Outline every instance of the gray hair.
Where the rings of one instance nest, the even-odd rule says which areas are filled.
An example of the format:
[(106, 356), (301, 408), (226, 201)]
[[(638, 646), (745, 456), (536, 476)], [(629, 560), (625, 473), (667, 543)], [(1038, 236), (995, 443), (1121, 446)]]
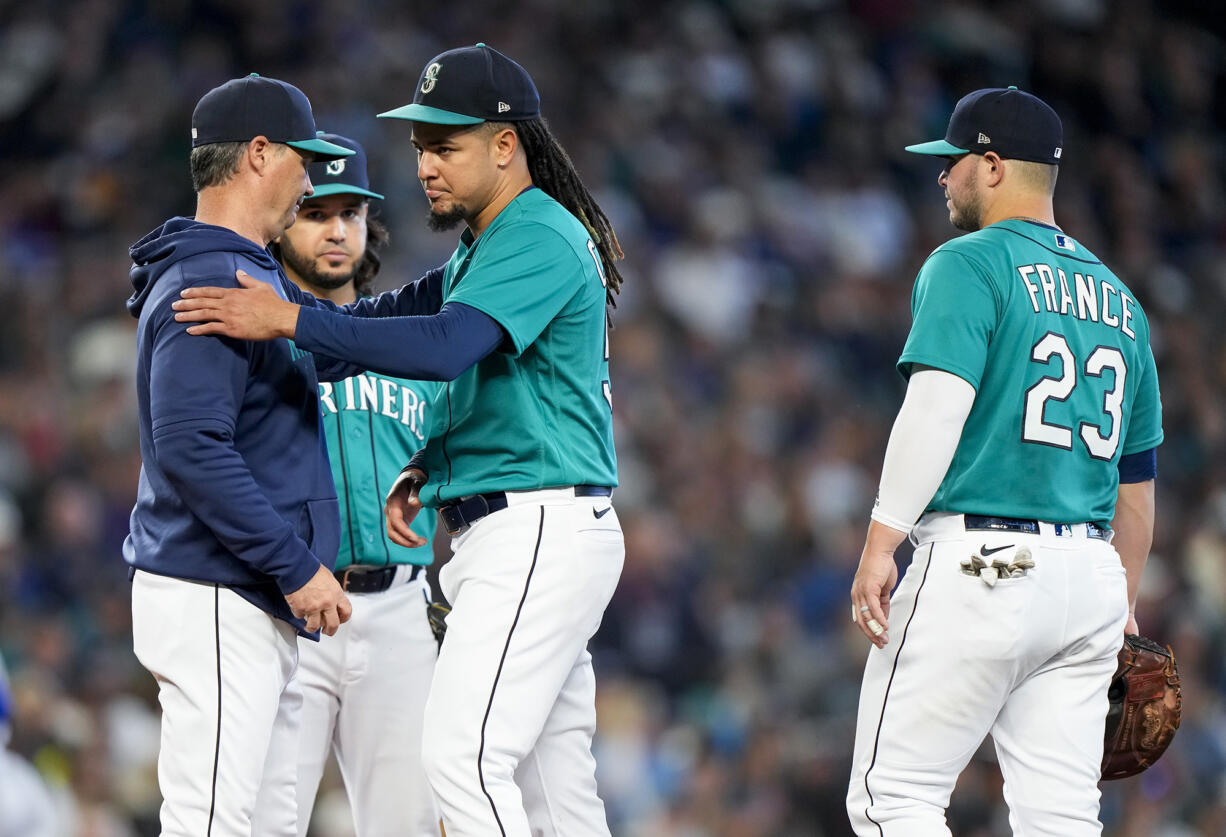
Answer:
[(191, 174), (194, 191), (199, 192), (208, 187), (222, 185), (237, 173), (239, 161), (248, 144), (247, 142), (222, 142), (203, 145), (193, 148), (190, 157)]

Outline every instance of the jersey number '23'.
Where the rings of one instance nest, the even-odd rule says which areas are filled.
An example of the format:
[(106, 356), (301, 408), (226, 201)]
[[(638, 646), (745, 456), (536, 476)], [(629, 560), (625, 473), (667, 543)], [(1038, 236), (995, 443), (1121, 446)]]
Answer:
[[(1061, 360), (1061, 373), (1058, 377), (1046, 375), (1026, 392), (1022, 434), (1022, 441), (1073, 450), (1073, 433), (1071, 428), (1045, 421), (1044, 411), (1048, 400), (1067, 401), (1077, 385), (1076, 361), (1064, 335), (1049, 331), (1032, 347), (1031, 360), (1050, 365), (1054, 356)], [(1104, 393), (1102, 409), (1110, 424), (1108, 433), (1104, 436), (1098, 422), (1079, 422), (1079, 435), (1092, 458), (1109, 461), (1114, 457), (1120, 441), (1125, 380), (1127, 372), (1124, 357), (1117, 348), (1098, 345), (1085, 361), (1084, 376), (1102, 379), (1105, 369), (1113, 373), (1112, 386)]]

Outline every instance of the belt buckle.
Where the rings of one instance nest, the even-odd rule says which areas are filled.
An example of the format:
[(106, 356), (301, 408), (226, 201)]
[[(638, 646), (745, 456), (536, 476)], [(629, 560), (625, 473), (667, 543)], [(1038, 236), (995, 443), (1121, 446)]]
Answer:
[(356, 565), (351, 563), (348, 567), (344, 568), (341, 582), (341, 589), (346, 592), (349, 592), (350, 577)]
[(453, 528), (447, 516), (443, 517), (446, 530), (449, 536), (454, 537), (463, 532), (470, 526), (464, 519), (462, 514), (457, 507), (451, 510), (459, 521), (457, 525)]
[[(488, 502), (485, 496), (481, 494), (477, 494), (453, 504), (449, 507), (449, 516), (453, 516), (458, 522), (454, 529), (448, 524), (447, 529), (449, 536), (453, 537), (467, 530), (476, 521), (489, 514), (490, 510)], [(465, 508), (471, 504), (477, 506), (479, 502), (479, 508), (474, 509), (471, 514), (465, 514)]]

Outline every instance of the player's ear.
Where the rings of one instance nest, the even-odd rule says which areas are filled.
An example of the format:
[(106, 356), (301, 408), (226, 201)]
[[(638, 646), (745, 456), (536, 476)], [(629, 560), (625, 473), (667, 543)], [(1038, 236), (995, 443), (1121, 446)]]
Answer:
[(519, 146), (518, 135), (513, 129), (508, 127), (497, 131), (493, 139), (494, 155), (500, 168), (505, 168), (510, 162)]
[(259, 174), (263, 173), (269, 162), (274, 146), (264, 135), (258, 135), (247, 143), (246, 157), (253, 170)]
[(983, 172), (985, 185), (991, 186), (995, 186), (999, 184), (1004, 175), (1004, 162), (996, 152), (990, 151), (981, 156), (981, 164), (983, 167)]

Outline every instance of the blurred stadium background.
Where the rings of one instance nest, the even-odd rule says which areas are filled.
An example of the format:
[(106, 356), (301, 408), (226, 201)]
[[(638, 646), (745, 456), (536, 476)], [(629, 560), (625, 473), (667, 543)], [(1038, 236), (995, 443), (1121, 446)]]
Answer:
[[(1067, 148), (1057, 196), (1057, 220), (1116, 269), (1150, 313), (1162, 381), (1167, 439), (1159, 453), (1158, 529), (1138, 613), (1143, 631), (1175, 645), (1185, 680), (1184, 724), (1167, 757), (1147, 774), (1105, 787), (1103, 814), (1110, 837), (1220, 837), (1226, 830), (1226, 343), (1219, 335), (1226, 308), (1226, 57), (1216, 3), (1091, 0), (722, 0), (543, 0), (406, 3), (389, 0), (49, 0), (34, 4), (0, 0), (0, 645), (13, 676), (13, 749), (31, 759), (55, 790), (69, 835), (156, 835), (156, 686), (130, 653), (128, 580), (120, 554), (139, 466), (132, 386), (135, 322), (126, 314), (128, 245), (167, 216), (194, 211), (187, 165), (189, 116), (197, 97), (220, 82), (253, 71), (295, 82), (311, 97), (319, 126), (364, 141), (393, 239), (381, 286), (398, 286), (447, 257), (455, 235), (428, 233), (406, 125), (377, 122), (373, 114), (407, 102), (424, 61), (446, 48), (484, 40), (522, 62), (540, 85), (546, 114), (617, 226), (628, 259), (613, 339), (615, 409), (628, 554), (623, 580), (593, 649), (600, 683), (598, 756), (613, 832), (621, 837), (825, 837), (849, 834), (842, 806), (865, 643), (848, 625), (845, 606), (888, 431), (904, 388), (892, 367), (908, 329), (910, 284), (921, 260), (951, 234), (932, 161), (908, 159), (901, 146), (941, 135), (956, 98), (975, 87), (1016, 84), (1045, 98), (1063, 115)], [(949, 817), (958, 837), (1009, 834), (990, 746), (962, 777)], [(347, 835), (344, 794), (333, 775), (312, 829), (316, 837)]]

